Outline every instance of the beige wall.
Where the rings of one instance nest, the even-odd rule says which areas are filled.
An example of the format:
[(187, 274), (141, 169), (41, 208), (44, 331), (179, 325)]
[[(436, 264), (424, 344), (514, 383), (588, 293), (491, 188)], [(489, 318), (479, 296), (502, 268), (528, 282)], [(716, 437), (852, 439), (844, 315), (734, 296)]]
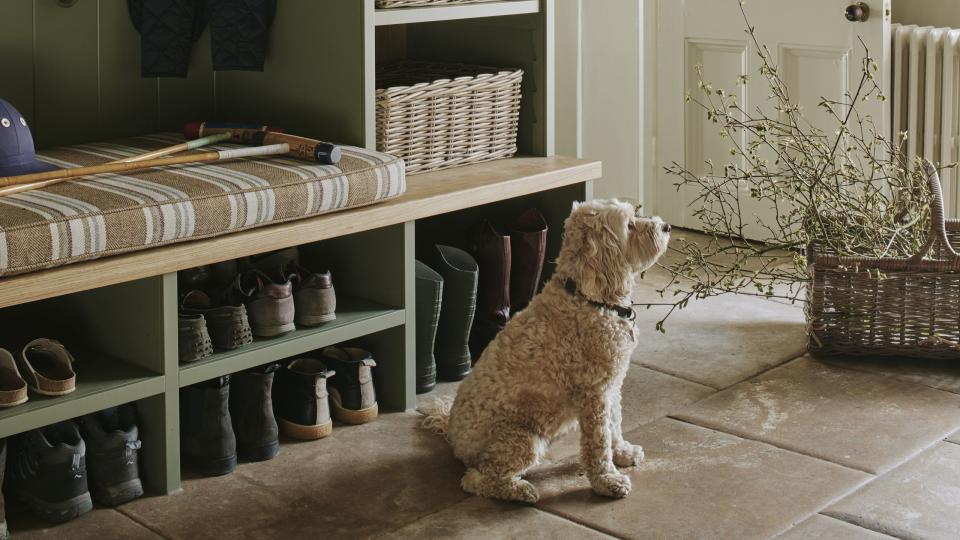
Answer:
[(893, 0), (892, 9), (893, 22), (898, 23), (930, 26), (960, 28), (960, 0)]
[(644, 196), (642, 184), (644, 156), (643, 117), (642, 50), (643, 0), (557, 0), (557, 150), (561, 153), (576, 153), (584, 158), (603, 160), (604, 178), (594, 184), (595, 197), (615, 197), (642, 200)]

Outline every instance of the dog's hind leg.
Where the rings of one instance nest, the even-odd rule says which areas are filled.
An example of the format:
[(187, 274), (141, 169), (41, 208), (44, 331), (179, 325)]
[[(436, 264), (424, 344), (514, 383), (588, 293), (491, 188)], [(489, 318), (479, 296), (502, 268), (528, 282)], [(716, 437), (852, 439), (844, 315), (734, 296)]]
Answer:
[(619, 467), (630, 467), (638, 465), (644, 460), (644, 454), (641, 446), (632, 444), (624, 440), (622, 432), (622, 413), (621, 396), (618, 391), (616, 394), (609, 397), (611, 401), (610, 406), (610, 422), (612, 458), (614, 463)]
[(519, 476), (537, 461), (537, 439), (535, 435), (518, 428), (508, 428), (498, 432), (496, 438), (466, 472), (460, 484), (465, 491), (480, 496), (512, 501), (519, 501), (533, 504), (539, 500), (539, 495), (535, 487)]

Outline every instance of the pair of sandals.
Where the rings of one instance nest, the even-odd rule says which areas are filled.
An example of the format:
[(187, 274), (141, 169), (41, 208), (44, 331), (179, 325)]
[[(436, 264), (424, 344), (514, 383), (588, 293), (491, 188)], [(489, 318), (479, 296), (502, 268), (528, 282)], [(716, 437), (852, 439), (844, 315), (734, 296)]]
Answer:
[[(74, 358), (59, 341), (42, 338), (31, 341), (23, 348), (18, 359), (5, 349), (0, 348), (0, 408), (10, 407), (22, 404), (28, 400), (27, 391), (28, 387), (38, 394), (46, 396), (61, 396), (73, 392), (76, 387), (76, 374), (73, 368)], [(25, 377), (21, 376), (21, 367)]]

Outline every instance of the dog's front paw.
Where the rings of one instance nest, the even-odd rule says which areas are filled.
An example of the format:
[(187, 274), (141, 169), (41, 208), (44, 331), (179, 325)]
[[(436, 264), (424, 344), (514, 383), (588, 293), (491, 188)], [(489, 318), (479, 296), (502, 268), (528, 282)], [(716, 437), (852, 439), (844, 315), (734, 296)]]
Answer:
[(629, 494), (632, 486), (629, 476), (617, 473), (606, 473), (591, 479), (591, 484), (594, 492), (600, 495), (615, 498), (622, 498)]
[(626, 443), (613, 449), (613, 462), (619, 467), (631, 467), (639, 465), (644, 460), (644, 453), (641, 446)]

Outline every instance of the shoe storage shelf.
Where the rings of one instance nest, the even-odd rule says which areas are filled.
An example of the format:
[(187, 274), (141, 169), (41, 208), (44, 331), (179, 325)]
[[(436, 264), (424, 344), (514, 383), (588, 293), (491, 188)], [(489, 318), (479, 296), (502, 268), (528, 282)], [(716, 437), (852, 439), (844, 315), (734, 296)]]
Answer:
[[(386, 202), (302, 220), (0, 279), (0, 346), (17, 347), (38, 336), (62, 340), (76, 356), (77, 391), (63, 397), (30, 396), (28, 403), (0, 411), (0, 438), (123, 403), (136, 402), (141, 415), (141, 474), (148, 492), (159, 494), (180, 489), (179, 392), (181, 387), (343, 342), (352, 342), (371, 351), (378, 364), (374, 376), (381, 411), (405, 411), (415, 407), (415, 257), (437, 242), (461, 244), (467, 229), (482, 218), (505, 220), (534, 205), (543, 212), (550, 228), (544, 279), (558, 251), (563, 221), (573, 202), (591, 197), (591, 182), (601, 176), (600, 163), (553, 155), (553, 0), (519, 0), (429, 8), (376, 10), (373, 0), (283, 0), (274, 21), (265, 72), (212, 72), (208, 35), (200, 38), (186, 79), (140, 79), (139, 37), (129, 24), (125, 2), (5, 0), (0, 19), (0, 94), (28, 112), (40, 148), (178, 128), (185, 122), (213, 118), (266, 121), (297, 134), (375, 148), (375, 65), (382, 61), (413, 59), (523, 68), (524, 78), (517, 157), (407, 176), (407, 193)], [(185, 364), (177, 363), (177, 271), (298, 245), (307, 267), (332, 270), (337, 297), (336, 320)], [(71, 87), (71, 99), (62, 99), (63, 87)]]

